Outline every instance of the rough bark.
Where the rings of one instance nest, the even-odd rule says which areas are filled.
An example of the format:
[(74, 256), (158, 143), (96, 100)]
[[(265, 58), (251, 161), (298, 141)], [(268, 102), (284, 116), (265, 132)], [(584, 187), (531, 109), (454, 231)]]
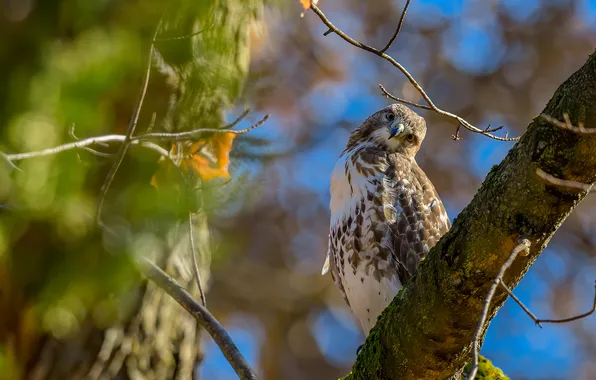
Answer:
[[(526, 257), (519, 256), (505, 274), (504, 281), (513, 288), (526, 273), (566, 218), (586, 195), (586, 191), (551, 185), (536, 175), (537, 167), (558, 178), (588, 184), (596, 181), (596, 136), (575, 134), (549, 124), (537, 116), (530, 124), (526, 132), (511, 150), (501, 164), (492, 168), (480, 189), (471, 202), (455, 220), (452, 228), (433, 249), (409, 284), (403, 288), (383, 314), (368, 338), (353, 368), (347, 379), (444, 379), (461, 376), (463, 367), (470, 361), (472, 338), (481, 313), (482, 305), (491, 283), (521, 237), (530, 239), (532, 252)], [(543, 113), (563, 121), (563, 113), (568, 113), (573, 123), (583, 122), (586, 128), (596, 128), (596, 54), (592, 54), (584, 65), (559, 87), (545, 108)], [(489, 319), (493, 318), (506, 299), (506, 293), (499, 289), (490, 307)]]

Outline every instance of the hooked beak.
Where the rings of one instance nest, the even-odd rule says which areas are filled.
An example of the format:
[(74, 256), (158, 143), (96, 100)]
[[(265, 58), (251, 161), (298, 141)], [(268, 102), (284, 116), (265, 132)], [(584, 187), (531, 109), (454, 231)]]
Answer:
[(395, 122), (397, 123), (393, 123), (390, 128), (389, 139), (393, 138), (403, 132), (405, 128), (404, 124), (401, 122)]

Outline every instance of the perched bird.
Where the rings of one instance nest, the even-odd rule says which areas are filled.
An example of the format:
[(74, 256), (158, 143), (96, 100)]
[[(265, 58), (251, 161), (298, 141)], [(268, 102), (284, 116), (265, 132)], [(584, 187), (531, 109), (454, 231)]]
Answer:
[(426, 134), (426, 124), (423, 118), (402, 104), (393, 104), (369, 116), (359, 127), (352, 132), (346, 147), (336, 164), (332, 174), (330, 190), (331, 196), (330, 204), (331, 214), (328, 252), (323, 271), (324, 275), (330, 268), (333, 279), (367, 336), (375, 324), (380, 313), (386, 308), (403, 285), (415, 272), (419, 263), (450, 227), (450, 221), (443, 205), (433, 185), (424, 172), (416, 163), (415, 157)]

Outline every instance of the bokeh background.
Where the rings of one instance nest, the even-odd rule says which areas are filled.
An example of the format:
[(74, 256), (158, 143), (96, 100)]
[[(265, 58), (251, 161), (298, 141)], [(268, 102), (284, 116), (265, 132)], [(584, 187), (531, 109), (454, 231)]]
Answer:
[[(320, 276), (327, 246), (329, 176), (351, 130), (370, 114), (388, 104), (377, 89), (380, 82), (394, 95), (421, 103), (420, 97), (399, 71), (377, 57), (349, 45), (335, 35), (323, 36), (327, 28), (308, 10), (302, 18), (299, 1), (266, 3), (263, 13), (250, 35), (251, 56), (248, 80), (240, 98), (225, 114), (232, 121), (248, 103), (254, 110), (248, 121), (255, 121), (266, 112), (272, 115), (267, 123), (250, 134), (253, 144), (237, 144), (231, 159), (233, 193), (210, 208), (209, 224), (214, 245), (207, 299), (210, 310), (219, 318), (263, 379), (334, 379), (347, 374), (364, 339), (329, 276)], [(512, 135), (521, 135), (533, 117), (537, 117), (558, 86), (585, 62), (596, 46), (596, 0), (413, 0), (400, 35), (388, 52), (416, 77), (437, 105), (459, 115), (479, 127), (502, 125)], [(490, 325), (482, 352), (513, 379), (596, 379), (596, 318), (539, 328), (509, 299)], [(593, 300), (596, 275), (596, 196), (587, 198), (568, 219), (515, 292), (538, 317), (565, 317), (587, 310)], [(433, 181), (452, 219), (469, 203), (490, 168), (502, 160), (513, 145), (462, 131), (460, 141), (451, 140), (456, 124), (429, 111), (418, 110), (426, 119), (429, 130), (417, 160)], [(371, 0), (321, 0), (318, 5), (337, 26), (353, 37), (372, 46), (383, 47), (395, 28), (405, 1)], [(101, 32), (89, 33), (79, 49), (72, 49), (73, 61), (85, 56), (85, 65), (98, 65), (101, 58), (110, 70), (100, 70), (106, 82), (123, 83), (122, 67), (143, 67), (145, 47), (122, 38), (122, 45), (110, 47), (129, 54), (113, 53), (122, 60), (115, 63), (102, 50), (102, 27), (111, 20), (109, 15), (93, 26)], [(8, 124), (0, 126), (3, 150), (20, 147), (17, 132), (31, 123), (48, 122), (25, 117), (28, 105), (11, 103), (11, 96), (4, 96), (2, 117)], [(38, 78), (49, 69), (27, 66), (23, 71), (11, 66), (11, 81), (38, 76), (32, 83), (23, 79), (23, 87), (13, 86), (2, 94), (18, 93), (32, 103), (46, 96), (51, 81)], [(204, 359), (198, 372), (206, 379), (233, 379), (235, 374), (211, 340), (205, 336)], [(31, 9), (22, 9), (9, 0), (4, 6), (3, 42), (10, 39), (8, 33), (27, 33), (17, 27), (23, 21), (43, 29), (43, 19), (33, 22), (27, 19), (38, 3), (26, 0)], [(89, 158), (78, 163), (75, 153), (27, 168), (43, 174), (51, 163), (77, 166), (76, 172), (107, 163)], [(0, 178), (1, 215), (15, 214), (9, 181), (25, 181), (15, 173)], [(107, 122), (131, 110), (102, 109), (88, 109), (89, 124)], [(101, 91), (115, 91), (115, 97), (134, 96), (138, 88), (135, 82)], [(70, 212), (75, 220), (58, 221), (65, 235), (77, 230), (76, 212)], [(59, 199), (34, 199), (27, 202), (36, 211)], [(0, 247), (10, 252), (9, 228), (5, 222)], [(32, 149), (53, 145), (46, 137), (24, 145)], [(93, 209), (94, 197), (77, 198), (81, 207)], [(80, 74), (69, 81), (94, 81)], [(72, 70), (65, 61), (55, 70)], [(91, 103), (72, 103), (68, 107), (83, 107)], [(22, 47), (22, 60), (26, 61), (27, 46)], [(130, 279), (114, 283), (117, 290)]]

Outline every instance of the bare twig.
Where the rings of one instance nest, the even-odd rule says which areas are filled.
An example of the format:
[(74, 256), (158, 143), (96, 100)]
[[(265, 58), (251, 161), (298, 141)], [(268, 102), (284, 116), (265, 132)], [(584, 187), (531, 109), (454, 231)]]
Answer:
[(461, 117), (452, 113), (443, 110), (437, 107), (421, 86), (405, 67), (393, 58), (382, 51), (358, 41), (349, 36), (333, 24), (314, 2), (310, 5), (312, 10), (331, 31), (353, 46), (369, 52), (382, 58), (389, 62), (406, 76), (409, 81), (423, 97), (433, 111), (441, 115), (454, 119), (465, 128), (472, 132), (481, 134), (493, 139), (501, 141), (517, 141), (519, 137), (512, 138), (496, 136), (474, 126)]
[(461, 124), (458, 124), (458, 125), (455, 132), (451, 137), (454, 141), (459, 141), (463, 139), (460, 135), (460, 132)]
[(224, 328), (206, 308), (195, 301), (191, 295), (179, 284), (159, 267), (149, 260), (145, 258), (139, 258), (138, 262), (141, 270), (148, 278), (161, 288), (194, 317), (199, 324), (209, 333), (235, 371), (239, 378), (243, 380), (257, 380), (258, 378), (233, 341)]
[(593, 303), (591, 310), (587, 312), (573, 317), (561, 319), (539, 319), (535, 322), (537, 323), (565, 323), (578, 320), (584, 318), (593, 314), (596, 312), (596, 282), (595, 285), (595, 291)]
[(540, 324), (540, 320), (529, 310), (509, 288), (503, 281), (500, 281), (501, 286), (505, 289), (509, 296), (513, 297), (512, 298), (529, 317), (542, 329), (542, 325)]
[(2, 152), (0, 152), (0, 156), (4, 161), (8, 163), (9, 166), (18, 171), (22, 172), (22, 170), (13, 163), (11, 157), (8, 155)]
[(484, 301), (482, 311), (473, 338), (473, 364), (468, 377), (469, 380), (474, 380), (478, 371), (479, 361), (479, 342), (482, 331), (483, 328), (489, 313), (490, 305), (497, 289), (498, 285), (503, 282), (503, 276), (506, 270), (511, 266), (518, 254), (524, 251), (528, 254), (530, 247), (530, 241), (524, 238), (512, 251), (509, 257), (501, 267), (489, 290), (489, 291)]
[(540, 319), (535, 316), (513, 293), (505, 284), (502, 280), (500, 283), (507, 292), (522, 309), (538, 326), (542, 328), (541, 323), (565, 323), (582, 319), (586, 317), (591, 315), (596, 312), (596, 282), (595, 285), (595, 291), (593, 303), (591, 308), (588, 312), (572, 317), (560, 319)]
[(155, 37), (153, 41), (155, 42), (159, 42), (177, 40), (188, 39), (198, 35), (202, 33), (207, 30), (211, 29), (214, 25), (210, 25), (209, 27), (205, 28), (193, 33), (187, 35), (171, 37)]
[[(97, 156), (107, 158), (115, 156), (112, 154), (101, 152), (88, 147), (83, 147), (81, 148)], [(72, 138), (76, 141), (80, 140), (79, 139), (75, 134), (75, 124), (73, 123), (69, 132)], [(96, 143), (99, 145), (103, 145), (101, 146), (107, 147), (107, 144), (101, 143)]]
[(188, 221), (189, 225), (190, 247), (192, 259), (194, 273), (197, 284), (199, 290), (201, 301), (203, 306), (206, 307), (206, 298), (203, 287), (202, 283), (198, 264), (197, 260), (197, 256), (198, 252), (197, 252), (194, 240), (194, 230), (193, 226), (194, 224), (193, 215), (192, 211), (189, 211), (189, 219)]
[[(4, 157), (11, 165), (13, 161), (18, 161), (33, 158), (48, 156), (75, 149), (81, 149), (96, 144), (115, 142), (124, 143), (126, 136), (122, 135), (103, 135), (105, 136), (93, 137), (84, 139), (39, 151), (13, 154), (5, 154), (0, 151), (0, 156)], [(168, 151), (156, 144), (147, 141), (135, 140), (129, 143), (133, 145), (139, 145), (153, 150), (165, 157), (172, 158)]]
[(564, 123), (548, 115), (542, 114), (539, 116), (546, 121), (562, 129), (568, 130), (574, 133), (579, 134), (592, 134), (596, 133), (596, 128), (585, 128), (583, 123), (579, 122), (577, 127), (572, 124), (568, 114), (564, 113), (563, 115), (564, 119)]
[(552, 184), (558, 186), (571, 188), (578, 189), (584, 191), (591, 191), (593, 184), (587, 184), (575, 181), (559, 179), (545, 172), (541, 168), (536, 168), (536, 174), (543, 179)]
[(402, 98), (399, 98), (388, 92), (384, 86), (380, 84), (379, 83), (379, 87), (381, 90), (383, 95), (385, 95), (385, 96), (401, 103), (407, 104), (412, 106), (415, 107), (428, 110), (433, 110), (433, 108), (429, 106), (416, 103), (407, 100)]
[(407, 0), (403, 10), (396, 30), (394, 34), (384, 48), (379, 51), (383, 53), (389, 49), (395, 40), (402, 28), (406, 13), (411, 1), (412, 0)]
[(212, 129), (206, 128), (183, 132), (171, 133), (150, 133), (133, 137), (131, 139), (132, 141), (139, 140), (158, 139), (164, 141), (174, 141), (187, 140), (199, 134), (208, 133), (223, 133), (244, 134), (260, 126), (268, 120), (270, 114), (266, 114), (262, 119), (247, 128), (240, 130), (231, 130), (226, 128), (233, 126), (238, 123), (239, 119), (225, 127), (220, 129)]
[[(173, 160), (175, 159), (166, 149), (154, 143), (144, 140), (153, 139), (161, 139), (169, 141), (192, 140), (192, 137), (204, 133), (225, 133), (244, 134), (261, 125), (267, 120), (269, 115), (266, 115), (263, 119), (247, 128), (240, 130), (212, 129), (198, 129), (191, 131), (175, 133), (153, 133), (137, 136), (133, 136), (130, 140), (129, 145), (139, 145), (155, 151), (159, 154)], [(98, 145), (105, 146), (106, 143), (116, 142), (121, 143), (125, 143), (126, 139), (126, 135), (116, 135), (115, 134), (88, 138), (79, 140), (39, 151), (11, 154), (6, 154), (0, 151), (0, 157), (4, 159), (7, 163), (17, 170), (21, 170), (12, 162), (33, 158), (48, 156), (75, 149), (82, 149), (94, 145)], [(234, 121), (230, 126), (236, 125)]]
[(101, 188), (101, 195), (96, 216), (98, 224), (101, 224), (101, 214), (106, 195), (113, 180), (122, 162), (127, 151), (136, 128), (147, 90), (151, 72), (154, 50), (154, 42), (161, 26), (161, 18), (155, 30), (150, 46), (148, 57), (147, 67), (143, 83), (135, 109), (127, 128), (125, 135), (125, 139), (109, 172)]

